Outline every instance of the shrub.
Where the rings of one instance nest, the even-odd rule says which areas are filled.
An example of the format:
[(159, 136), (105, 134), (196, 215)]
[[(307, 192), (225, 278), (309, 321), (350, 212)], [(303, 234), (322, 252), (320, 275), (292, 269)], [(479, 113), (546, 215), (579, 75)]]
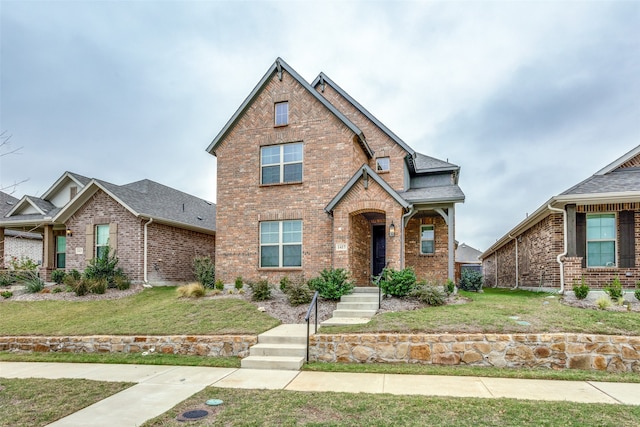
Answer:
[(309, 304), (313, 297), (313, 291), (303, 282), (290, 282), (286, 287), (284, 293), (287, 295), (289, 303), (293, 306), (296, 306), (304, 304)]
[(636, 284), (636, 288), (634, 292), (634, 295), (637, 300), (640, 301), (640, 282), (639, 280)]
[(65, 284), (78, 296), (83, 296), (89, 293), (88, 280), (81, 278), (77, 279), (72, 276), (68, 275), (65, 279)]
[(194, 258), (192, 265), (194, 274), (196, 278), (204, 287), (212, 289), (214, 288), (216, 283), (215, 278), (215, 266), (213, 260), (208, 256), (200, 256)]
[(205, 287), (200, 283), (190, 283), (190, 284), (179, 286), (176, 291), (180, 297), (192, 298), (196, 298), (203, 297), (206, 292)]
[(470, 291), (477, 292), (482, 289), (483, 282), (483, 278), (482, 274), (478, 271), (472, 270), (463, 270), (461, 274), (461, 280), (460, 278), (459, 288), (466, 291)]
[(267, 280), (261, 280), (257, 282), (251, 282), (247, 283), (248, 287), (252, 290), (252, 300), (257, 301), (262, 301), (267, 300), (271, 298), (271, 291), (272, 287)]
[(59, 287), (55, 287), (52, 289), (52, 293), (58, 293), (63, 292), (63, 288)]
[(598, 308), (604, 310), (608, 309), (612, 304), (612, 302), (610, 298), (606, 296), (601, 296), (595, 302)]
[[(67, 273), (65, 277), (71, 276), (73, 279), (78, 280), (81, 278), (81, 275), (79, 271), (75, 269), (73, 269)], [(64, 278), (63, 281), (64, 283)]]
[(115, 253), (111, 251), (109, 247), (107, 246), (100, 256), (95, 258), (90, 261), (84, 272), (84, 277), (88, 279), (106, 279), (108, 288), (112, 288), (115, 287), (114, 275), (124, 275), (121, 269), (117, 269), (116, 267), (119, 261)]
[(239, 291), (240, 290), (243, 288), (243, 280), (241, 276), (237, 276), (239, 277), (236, 277), (234, 284), (235, 289)]
[(217, 290), (222, 291), (224, 288), (224, 282), (223, 284), (222, 280), (219, 279), (215, 281), (214, 288)]
[(38, 268), (38, 264), (34, 261), (28, 257), (23, 257), (19, 259), (15, 256), (10, 259), (9, 264), (9, 269), (17, 271), (28, 271), (35, 272)]
[(291, 281), (289, 277), (286, 275), (283, 277), (282, 277), (279, 283), (279, 287), (282, 292), (285, 293), (287, 292), (287, 288), (291, 285)]
[(13, 293), (10, 291), (2, 291), (4, 292), (0, 292), (0, 296), (1, 296), (6, 299), (7, 299), (13, 296)]
[(582, 276), (581, 283), (582, 284), (578, 285), (574, 282), (573, 289), (574, 293), (577, 299), (584, 300), (588, 295), (590, 290), (588, 285), (586, 284), (584, 276)]
[(617, 300), (623, 297), (622, 285), (618, 276), (616, 276), (610, 284), (603, 289), (605, 293), (607, 293), (612, 300)]
[(131, 283), (127, 276), (123, 274), (115, 274), (113, 278), (114, 286), (119, 290), (125, 290), (130, 288)]
[(414, 289), (416, 285), (417, 279), (414, 271), (410, 266), (402, 270), (396, 270), (389, 268), (382, 269), (381, 277), (382, 277), (379, 283), (381, 290), (384, 294), (399, 297), (403, 297), (410, 294)]
[(105, 294), (108, 284), (108, 283), (106, 278), (96, 278), (92, 279), (83, 279), (87, 282), (86, 284), (88, 293), (99, 294)]
[(26, 293), (38, 293), (44, 289), (45, 282), (33, 272), (25, 273), (25, 276), (21, 279), (21, 283), (25, 286)]
[(443, 287), (435, 284), (428, 283), (424, 281), (420, 281), (422, 282), (417, 283), (410, 295), (415, 297), (422, 302), (427, 304), (431, 306), (440, 306), (445, 304), (446, 300), (446, 293)]
[(451, 279), (447, 279), (447, 281), (444, 287), (446, 294), (449, 295), (453, 294), (455, 290), (455, 284)]
[(53, 270), (51, 274), (51, 279), (57, 284), (62, 284), (65, 276), (66, 274), (64, 270)]
[(354, 287), (354, 282), (348, 279), (349, 273), (345, 270), (341, 268), (335, 269), (323, 269), (319, 276), (308, 281), (308, 286), (311, 290), (318, 291), (320, 296), (326, 299), (333, 300), (337, 300), (341, 298), (341, 296), (352, 292)]
[(15, 277), (13, 273), (8, 271), (3, 271), (5, 272), (0, 272), (0, 287), (4, 287), (12, 285), (15, 281)]

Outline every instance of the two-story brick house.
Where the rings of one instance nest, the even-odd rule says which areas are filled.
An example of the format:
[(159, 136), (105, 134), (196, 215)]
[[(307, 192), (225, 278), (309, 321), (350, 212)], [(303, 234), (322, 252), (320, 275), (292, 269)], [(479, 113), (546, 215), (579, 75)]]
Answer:
[(206, 149), (217, 158), (216, 276), (227, 283), (239, 276), (251, 281), (265, 278), (274, 283), (285, 275), (312, 278), (325, 268), (346, 268), (359, 285), (365, 285), (387, 265), (393, 268), (414, 267), (419, 277), (434, 277), (442, 280), (454, 277), (455, 204), (464, 201), (464, 195), (458, 186), (459, 170), (458, 166), (417, 153), (323, 73), (310, 84), (303, 79), (279, 57)]

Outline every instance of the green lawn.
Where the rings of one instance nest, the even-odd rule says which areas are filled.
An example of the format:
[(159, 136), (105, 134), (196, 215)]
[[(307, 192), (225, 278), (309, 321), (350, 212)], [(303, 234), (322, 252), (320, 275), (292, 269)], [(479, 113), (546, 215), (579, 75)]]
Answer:
[(104, 382), (81, 379), (58, 379), (54, 380), (46, 379), (26, 378), (14, 379), (0, 378), (0, 427), (32, 427), (43, 426), (68, 415), (133, 385), (133, 383), (113, 382)]
[(7, 301), (0, 304), (0, 330), (3, 335), (83, 335), (106, 334), (116, 335), (219, 334), (258, 334), (276, 326), (281, 322), (264, 313), (259, 312), (254, 305), (243, 300), (228, 298), (206, 299), (178, 299), (174, 287), (158, 287), (145, 290), (132, 296), (123, 299), (80, 302), (54, 301)]
[[(497, 289), (485, 289), (483, 293), (459, 292), (463, 296), (472, 299), (470, 303), (427, 308), (418, 310), (382, 314), (374, 317), (368, 324), (344, 327), (323, 327), (320, 333), (340, 333), (344, 332), (363, 333), (390, 332), (453, 333), (524, 333), (547, 332), (571, 332), (619, 335), (638, 335), (640, 331), (640, 315), (636, 312), (619, 312), (573, 308), (560, 304), (560, 296), (519, 290)], [(511, 318), (516, 315), (519, 321), (527, 321), (530, 325), (521, 325)]]
[(209, 409), (217, 412), (196, 422), (200, 426), (240, 425), (245, 426), (430, 426), (576, 426), (640, 426), (640, 407), (617, 405), (530, 401), (508, 399), (452, 398), (413, 396), (398, 396), (387, 394), (352, 394), (328, 392), (300, 392), (276, 390), (249, 390), (208, 387), (162, 415), (142, 425), (148, 427), (185, 425), (175, 418), (185, 411), (205, 407), (204, 402), (212, 398), (224, 400), (221, 406)]

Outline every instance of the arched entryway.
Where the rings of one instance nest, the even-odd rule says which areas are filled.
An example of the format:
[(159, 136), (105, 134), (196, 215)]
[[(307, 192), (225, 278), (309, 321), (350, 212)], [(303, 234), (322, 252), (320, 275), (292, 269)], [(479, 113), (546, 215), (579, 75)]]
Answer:
[(350, 215), (350, 233), (349, 238), (351, 250), (349, 256), (349, 263), (352, 277), (355, 281), (357, 286), (369, 286), (371, 282), (372, 277), (379, 274), (385, 266), (387, 261), (386, 253), (387, 247), (387, 238), (386, 213), (382, 211), (370, 210), (355, 212)]

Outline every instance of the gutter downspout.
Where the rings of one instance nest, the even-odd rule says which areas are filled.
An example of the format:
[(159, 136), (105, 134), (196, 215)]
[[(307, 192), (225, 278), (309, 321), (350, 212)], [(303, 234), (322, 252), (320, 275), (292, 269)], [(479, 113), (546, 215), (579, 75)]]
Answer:
[(563, 262), (561, 258), (567, 255), (567, 224), (566, 211), (562, 209), (552, 207), (549, 203), (548, 207), (551, 211), (560, 212), (563, 214), (563, 252), (557, 255), (557, 262), (560, 268), (560, 289), (559, 294), (564, 295), (564, 267)]
[(406, 223), (415, 212), (414, 210), (414, 206), (410, 205), (407, 213), (402, 216), (401, 225), (401, 232), (400, 265), (400, 269), (405, 269), (405, 231)]
[(149, 221), (144, 224), (144, 239), (143, 258), (144, 270), (143, 279), (145, 283), (148, 283), (148, 231), (147, 227), (153, 222), (153, 218), (149, 218)]
[(508, 233), (508, 237), (514, 239), (515, 241), (515, 287), (512, 288), (513, 290), (518, 289), (519, 285), (519, 267), (518, 246), (518, 241), (517, 237), (510, 236), (512, 235)]

